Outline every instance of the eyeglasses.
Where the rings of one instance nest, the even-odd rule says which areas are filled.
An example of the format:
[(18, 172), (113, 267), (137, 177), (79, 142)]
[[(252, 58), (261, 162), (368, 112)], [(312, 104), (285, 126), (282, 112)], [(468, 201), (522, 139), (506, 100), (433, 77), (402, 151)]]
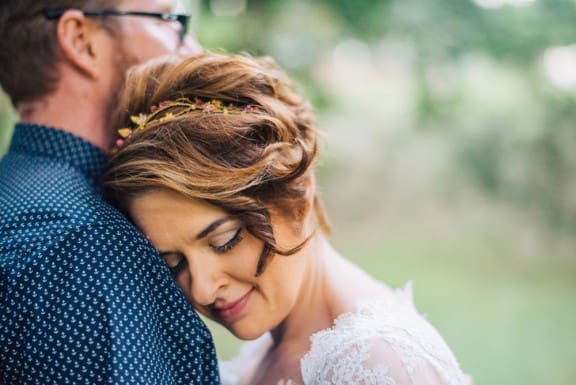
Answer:
[[(180, 23), (179, 38), (180, 43), (182, 43), (188, 30), (190, 15), (186, 14), (155, 12), (129, 11), (110, 9), (89, 9), (85, 10), (79, 10), (86, 16), (133, 16), (150, 17), (159, 19), (170, 22), (176, 22)], [(47, 19), (51, 20), (60, 18), (68, 9), (57, 8), (55, 9), (47, 9), (41, 12)]]

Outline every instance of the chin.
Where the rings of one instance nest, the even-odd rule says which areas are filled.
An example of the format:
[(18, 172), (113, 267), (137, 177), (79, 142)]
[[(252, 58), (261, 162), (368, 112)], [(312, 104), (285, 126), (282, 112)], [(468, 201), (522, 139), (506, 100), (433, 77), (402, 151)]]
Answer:
[(257, 329), (251, 328), (247, 328), (235, 327), (231, 325), (227, 325), (226, 327), (233, 335), (239, 339), (247, 341), (248, 340), (255, 340), (263, 335), (269, 331), (267, 330)]

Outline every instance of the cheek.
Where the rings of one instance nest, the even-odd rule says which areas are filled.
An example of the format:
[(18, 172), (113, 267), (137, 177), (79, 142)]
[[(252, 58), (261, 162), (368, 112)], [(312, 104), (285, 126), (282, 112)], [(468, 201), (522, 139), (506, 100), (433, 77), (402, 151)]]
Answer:
[(275, 255), (268, 265), (261, 276), (262, 280), (262, 289), (264, 293), (277, 309), (282, 312), (287, 312), (293, 307), (299, 296), (303, 275), (304, 277), (303, 269), (298, 255), (286, 256)]
[(177, 35), (172, 31), (163, 29), (156, 25), (152, 25), (145, 28), (139, 28), (131, 33), (129, 38), (124, 39), (124, 47), (131, 65), (139, 64), (154, 58), (164, 55), (176, 53), (178, 48)]
[(165, 26), (164, 27), (155, 25), (152, 25), (144, 32), (141, 38), (147, 40), (140, 46), (140, 50), (144, 49), (148, 57), (144, 59), (150, 59), (157, 56), (173, 53), (175, 53), (178, 47), (178, 40), (176, 32)]
[(176, 279), (176, 282), (184, 294), (185, 298), (187, 299), (189, 303), (193, 304), (192, 292), (191, 277), (189, 272), (187, 269), (180, 273)]
[[(256, 275), (257, 267), (264, 243), (249, 234), (244, 234), (244, 239), (231, 251), (227, 254), (218, 255), (214, 254), (206, 255), (205, 260), (219, 261), (213, 263), (218, 263), (218, 275), (224, 275), (225, 279), (222, 284), (233, 287), (233, 289), (237, 289), (237, 284), (246, 285), (258, 285), (259, 278)], [(184, 294), (187, 300), (192, 304), (194, 303), (193, 298), (192, 282), (193, 278), (188, 268), (186, 268), (176, 277), (176, 282)]]
[(244, 278), (252, 280), (257, 279), (256, 275), (258, 263), (263, 249), (263, 242), (244, 231), (242, 235), (243, 239), (232, 252), (227, 256), (223, 257), (227, 259), (229, 266), (231, 276), (240, 276)]

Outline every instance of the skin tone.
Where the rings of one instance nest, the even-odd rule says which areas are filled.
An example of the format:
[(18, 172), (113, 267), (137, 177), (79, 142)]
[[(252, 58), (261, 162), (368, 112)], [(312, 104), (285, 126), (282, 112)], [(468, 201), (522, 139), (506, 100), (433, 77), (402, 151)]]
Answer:
[[(188, 34), (183, 45), (178, 40), (178, 34), (181, 27), (178, 22), (169, 22), (152, 18), (133, 16), (124, 16), (120, 26), (123, 37), (122, 42), (123, 51), (127, 52), (128, 59), (131, 64), (141, 63), (152, 58), (162, 55), (175, 53), (184, 56), (190, 56), (198, 53), (202, 50), (198, 43), (192, 35)], [(153, 12), (186, 13), (181, 2), (176, 2), (172, 0), (125, 0), (118, 9), (124, 10), (135, 10)]]
[[(199, 52), (200, 48), (192, 37), (188, 37), (185, 44), (179, 44), (177, 26), (172, 22), (164, 22), (144, 17), (120, 17), (115, 20), (119, 26), (119, 33), (112, 33), (101, 25), (94, 17), (86, 17), (78, 10), (68, 10), (57, 21), (57, 37), (62, 58), (56, 67), (59, 78), (56, 90), (41, 100), (19, 104), (18, 109), (20, 120), (24, 122), (40, 124), (56, 127), (79, 136), (105, 150), (111, 146), (116, 135), (110, 124), (110, 119), (125, 73), (129, 66), (166, 54), (190, 55)], [(170, 0), (125, 0), (120, 3), (119, 9), (155, 12), (174, 12), (177, 8), (178, 2)]]
[[(298, 253), (288, 256), (273, 255), (263, 273), (256, 277), (256, 267), (264, 244), (245, 230), (241, 222), (221, 209), (205, 202), (188, 198), (170, 190), (158, 189), (141, 194), (132, 200), (129, 210), (134, 221), (159, 251), (175, 275), (175, 279), (190, 303), (202, 314), (224, 326), (241, 339), (256, 339), (270, 330), (274, 343), (262, 361), (251, 371), (245, 373), (244, 382), (248, 384), (264, 384), (275, 383), (284, 377), (301, 381), (299, 360), (310, 349), (309, 336), (315, 332), (330, 327), (337, 316), (352, 309), (357, 297), (383, 290), (369, 276), (341, 257), (332, 249), (322, 234), (317, 232)], [(314, 217), (310, 208), (298, 227), (271, 209), (272, 227), (280, 248), (291, 248), (301, 243), (315, 228)], [(335, 282), (351, 282), (345, 289)], [(348, 286), (357, 287), (356, 292), (350, 290)]]

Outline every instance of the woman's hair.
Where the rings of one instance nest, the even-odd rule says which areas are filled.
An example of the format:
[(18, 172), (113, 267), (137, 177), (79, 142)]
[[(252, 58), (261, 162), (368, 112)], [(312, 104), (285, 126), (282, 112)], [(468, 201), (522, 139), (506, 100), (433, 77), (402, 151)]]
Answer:
[[(287, 218), (297, 230), (310, 203), (311, 168), (317, 157), (317, 133), (310, 105), (296, 93), (293, 83), (276, 65), (272, 59), (212, 53), (205, 53), (188, 59), (162, 58), (134, 68), (129, 74), (116, 117), (117, 127), (123, 127), (124, 140), (119, 140), (103, 174), (105, 197), (127, 215), (131, 200), (143, 193), (160, 188), (171, 190), (190, 198), (201, 200), (218, 207), (239, 218), (250, 233), (265, 243), (256, 274), (261, 273), (271, 253), (289, 255), (300, 249), (306, 242), (290, 250), (281, 250), (276, 243), (270, 220), (270, 207)], [(314, 213), (320, 229), (327, 234), (330, 229), (320, 200), (316, 194), (313, 198)]]

